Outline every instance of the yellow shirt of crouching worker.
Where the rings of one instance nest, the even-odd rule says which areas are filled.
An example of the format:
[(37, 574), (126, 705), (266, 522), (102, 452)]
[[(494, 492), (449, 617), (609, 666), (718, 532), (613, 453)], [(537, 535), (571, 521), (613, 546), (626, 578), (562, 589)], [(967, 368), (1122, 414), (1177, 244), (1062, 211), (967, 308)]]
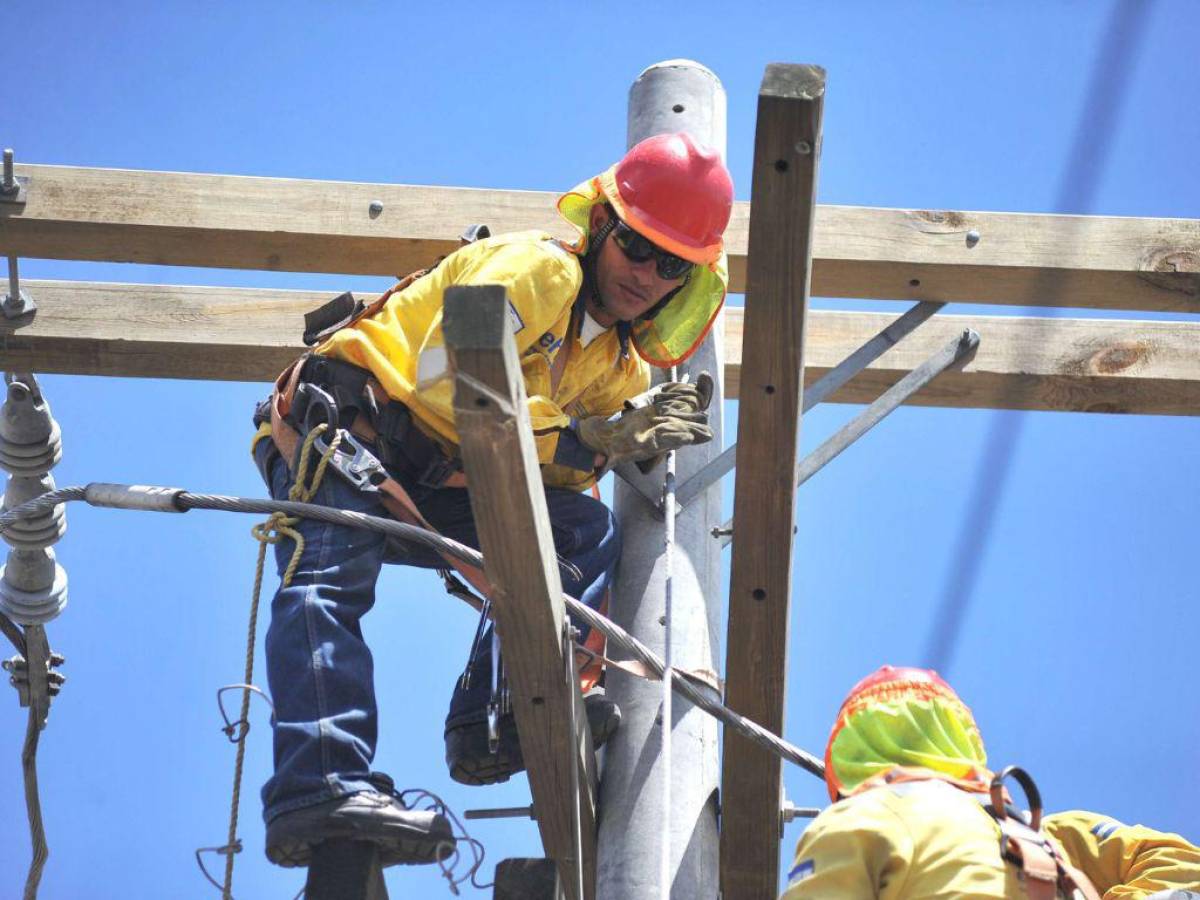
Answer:
[[(1015, 866), (1001, 858), (999, 825), (970, 793), (937, 779), (895, 786), (882, 786), (858, 793), (829, 807), (809, 825), (798, 845), (783, 900), (878, 898), (885, 900), (932, 900), (936, 898), (1027, 898)], [(1139, 826), (1126, 826), (1096, 814), (1076, 811), (1048, 816), (1041, 825), (1067, 862), (1086, 875), (1105, 900), (1141, 897), (1160, 890), (1200, 890), (1200, 850), (1179, 836)]]
[[(546, 233), (524, 232), (484, 239), (461, 248), (441, 262), (434, 270), (390, 298), (379, 312), (335, 333), (317, 352), (371, 370), (389, 396), (406, 404), (425, 430), (451, 447), (459, 442), (454, 423), (452, 379), (446, 378), (448, 362), (442, 331), (443, 296), (448, 287), (458, 285), (503, 285), (528, 398), (528, 408), (545, 484), (582, 490), (592, 484), (594, 473), (553, 464), (560, 436), (572, 419), (618, 412), (625, 400), (649, 388), (650, 366), (631, 349), (627, 331), (618, 324), (585, 343), (580, 332), (582, 309), (574, 310), (584, 277), (578, 256)], [(557, 385), (552, 386), (551, 370), (558, 353), (570, 352)]]

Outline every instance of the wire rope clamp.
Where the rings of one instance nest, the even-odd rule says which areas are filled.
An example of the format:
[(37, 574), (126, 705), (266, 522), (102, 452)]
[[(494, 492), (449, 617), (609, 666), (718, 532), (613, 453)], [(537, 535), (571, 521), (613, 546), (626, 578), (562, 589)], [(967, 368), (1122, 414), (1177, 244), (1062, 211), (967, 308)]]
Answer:
[(91, 483), (85, 487), (85, 499), (88, 504), (97, 507), (180, 513), (187, 512), (186, 508), (179, 505), (178, 498), (185, 492), (183, 488), (141, 485), (130, 485), (107, 483)]

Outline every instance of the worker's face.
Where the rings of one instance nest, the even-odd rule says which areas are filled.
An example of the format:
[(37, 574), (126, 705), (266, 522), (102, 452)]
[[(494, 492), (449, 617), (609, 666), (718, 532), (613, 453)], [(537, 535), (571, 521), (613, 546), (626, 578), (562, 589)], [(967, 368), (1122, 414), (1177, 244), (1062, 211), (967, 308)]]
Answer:
[[(611, 325), (618, 321), (632, 321), (650, 310), (669, 292), (680, 285), (684, 277), (665, 279), (659, 275), (657, 261), (653, 256), (641, 262), (633, 262), (610, 235), (601, 246), (596, 264), (597, 288), (603, 301), (603, 310), (589, 303), (589, 312), (602, 325)], [(607, 221), (608, 213), (603, 204), (598, 204), (591, 209), (590, 226), (593, 233)]]

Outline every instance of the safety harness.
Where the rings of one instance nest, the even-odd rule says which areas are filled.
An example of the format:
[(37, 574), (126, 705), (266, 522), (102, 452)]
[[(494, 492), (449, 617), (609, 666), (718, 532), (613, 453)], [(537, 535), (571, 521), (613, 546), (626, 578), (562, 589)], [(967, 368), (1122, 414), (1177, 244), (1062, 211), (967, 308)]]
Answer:
[[(304, 436), (323, 423), (329, 430), (314, 441), (313, 448), (324, 455), (329, 448), (326, 434), (341, 434), (341, 442), (327, 464), (357, 489), (375, 493), (390, 515), (399, 521), (436, 533), (402, 484), (388, 470), (399, 470), (422, 486), (434, 488), (465, 488), (467, 484), (460, 458), (449, 453), (421, 428), (406, 405), (391, 398), (369, 370), (307, 351), (279, 374), (270, 398), (256, 409), (255, 425), (270, 421), (272, 442), (294, 475)], [(314, 347), (340, 330), (378, 313), (390, 298), (437, 268), (444, 256), (430, 266), (408, 274), (368, 305), (347, 291), (305, 316), (304, 345)], [(442, 553), (446, 566), (438, 570), (447, 592), (473, 606), (481, 615), (476, 644), (491, 613), (492, 588), (482, 569)], [(586, 660), (581, 671), (581, 687), (586, 691), (599, 682), (605, 645), (603, 635), (593, 628), (578, 648)], [(460, 236), (461, 247), (490, 236), (487, 225), (471, 225)], [(493, 645), (493, 675), (500, 672), (499, 648)], [(463, 678), (467, 678), (476, 649), (474, 644)], [(502, 684), (492, 694), (506, 695), (507, 687)], [(473, 591), (451, 573), (456, 571)]]
[[(1081, 900), (1100, 900), (1101, 896), (1086, 875), (1068, 863), (1041, 827), (1043, 809), (1039, 790), (1029, 774), (1018, 766), (1008, 766), (993, 776), (986, 792), (981, 791), (978, 783), (932, 774), (927, 770), (897, 767), (862, 783), (852, 794), (878, 787), (886, 787), (903, 793), (903, 786), (926, 782), (941, 782), (968, 793), (992, 817), (1000, 831), (1000, 855), (1005, 862), (1014, 866), (1030, 900), (1054, 900), (1059, 897)], [(1017, 781), (1024, 791), (1029, 808), (1028, 823), (1020, 811), (1013, 807), (1003, 782), (1010, 777)]]

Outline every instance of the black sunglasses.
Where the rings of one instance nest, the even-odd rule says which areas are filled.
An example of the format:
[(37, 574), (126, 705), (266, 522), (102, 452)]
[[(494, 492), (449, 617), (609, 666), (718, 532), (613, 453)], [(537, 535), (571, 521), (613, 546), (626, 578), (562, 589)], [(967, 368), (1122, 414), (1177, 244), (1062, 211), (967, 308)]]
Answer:
[(653, 258), (656, 263), (657, 276), (665, 280), (676, 280), (688, 273), (694, 263), (662, 249), (619, 219), (614, 219), (615, 225), (613, 232), (613, 240), (629, 260), (635, 263), (641, 263)]

